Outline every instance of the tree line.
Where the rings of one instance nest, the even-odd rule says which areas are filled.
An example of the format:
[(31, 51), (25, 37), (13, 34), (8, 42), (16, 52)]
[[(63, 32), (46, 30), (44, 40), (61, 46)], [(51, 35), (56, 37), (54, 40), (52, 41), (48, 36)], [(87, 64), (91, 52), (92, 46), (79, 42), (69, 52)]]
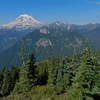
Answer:
[(97, 98), (100, 98), (100, 53), (96, 51), (97, 52), (92, 52), (88, 42), (86, 44), (86, 48), (80, 53), (78, 54), (75, 52), (74, 51), (73, 56), (56, 58), (53, 53), (52, 55), (49, 59), (43, 62), (37, 62), (36, 59), (33, 54), (28, 55), (26, 61), (26, 55), (24, 51), (25, 51), (23, 46), (22, 50), (22, 54), (21, 52), (22, 60), (23, 64), (19, 67), (14, 67), (14, 66), (9, 69), (5, 68), (1, 69), (0, 74), (0, 95), (1, 97), (10, 95), (14, 95), (24, 93), (31, 91), (33, 87), (46, 85), (54, 87), (54, 90), (57, 95), (67, 92), (67, 99), (65, 100), (100, 100)]

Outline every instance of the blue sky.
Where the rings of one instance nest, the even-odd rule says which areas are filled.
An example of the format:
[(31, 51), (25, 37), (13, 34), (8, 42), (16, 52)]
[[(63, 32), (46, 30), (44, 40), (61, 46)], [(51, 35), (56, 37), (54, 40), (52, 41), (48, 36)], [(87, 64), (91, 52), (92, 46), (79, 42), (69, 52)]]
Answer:
[(62, 21), (65, 23), (75, 24), (79, 24), (96, 23), (100, 23), (100, 0), (0, 0), (0, 25), (3, 24), (5, 24), (13, 20), (17, 17), (22, 14), (27, 14), (31, 15), (37, 19), (43, 22), (50, 23), (57, 20)]

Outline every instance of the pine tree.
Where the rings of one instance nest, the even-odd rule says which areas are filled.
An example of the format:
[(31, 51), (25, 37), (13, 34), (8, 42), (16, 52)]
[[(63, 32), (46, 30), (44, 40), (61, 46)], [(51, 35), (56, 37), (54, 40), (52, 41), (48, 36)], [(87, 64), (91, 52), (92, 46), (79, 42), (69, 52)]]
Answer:
[(79, 54), (78, 56), (75, 50), (74, 51), (72, 58), (72, 62), (70, 63), (72, 70), (72, 74), (73, 76), (71, 77), (75, 77), (75, 76), (77, 72), (78, 68), (80, 65)]
[(80, 58), (80, 62), (78, 63), (80, 63), (75, 75), (74, 79), (73, 80), (74, 84), (73, 82), (71, 89), (68, 91), (70, 92), (68, 98), (72, 99), (73, 100), (75, 99), (76, 100), (80, 98), (80, 99), (85, 100), (86, 100), (87, 93), (88, 95), (90, 94), (93, 83), (95, 73), (94, 69), (94, 65), (93, 61), (94, 63), (92, 53), (89, 45), (87, 41), (86, 44), (86, 48), (82, 53)]
[(28, 74), (27, 72), (28, 78), (30, 81), (30, 83), (28, 83), (33, 85), (31, 87), (37, 84), (37, 66), (35, 65), (36, 61), (36, 59), (32, 53), (29, 57), (29, 60), (26, 65), (28, 69)]
[(58, 64), (59, 64), (57, 59), (55, 58), (54, 54), (53, 54), (50, 59), (49, 64), (49, 66), (48, 71), (49, 69), (48, 74), (49, 74), (48, 77), (48, 84), (51, 85), (55, 86), (56, 85), (57, 71)]
[(3, 83), (1, 88), (1, 92), (2, 96), (9, 95), (11, 91), (11, 77), (9, 71), (5, 68), (3, 72)]
[(83, 88), (84, 89), (86, 94), (90, 93), (92, 88), (93, 83), (95, 76), (95, 71), (94, 62), (91, 50), (88, 44), (87, 45), (87, 46), (85, 50), (83, 51), (83, 55), (81, 59), (81, 63), (79, 69), (78, 67), (78, 72), (77, 72), (75, 77), (74, 80), (74, 86), (77, 88)]
[(63, 59), (63, 63), (62, 61), (63, 65), (63, 74), (64, 72), (63, 78), (63, 83), (64, 81), (63, 85), (64, 83), (64, 88), (66, 88), (71, 85), (72, 75), (72, 68), (71, 68), (68, 60), (69, 60), (67, 56), (67, 59)]
[(94, 65), (94, 69), (95, 73), (94, 78), (92, 85), (92, 92), (91, 90), (92, 95), (96, 95), (100, 96), (100, 53), (99, 52), (95, 52), (94, 56), (93, 57)]
[(48, 76), (48, 61), (44, 61), (44, 62), (38, 64), (38, 71), (37, 69), (38, 73), (38, 83), (36, 84), (41, 85), (46, 85), (47, 84)]
[[(36, 70), (36, 65), (35, 64), (36, 60), (33, 54), (29, 57), (29, 58), (27, 62), (21, 66), (19, 76), (19, 83), (18, 81), (15, 87), (14, 92), (15, 94), (16, 92), (19, 93), (27, 92), (31, 90), (34, 85), (36, 85), (37, 81)], [(19, 89), (18, 91), (16, 90)]]
[(0, 74), (0, 98), (2, 96), (1, 93), (1, 91), (3, 83), (3, 73), (1, 69)]
[(11, 82), (11, 91), (14, 89), (15, 85), (19, 78), (19, 68), (12, 66), (10, 70)]
[(21, 59), (23, 64), (25, 64), (26, 60), (26, 57), (24, 45), (23, 43), (21, 50), (21, 55), (20, 53)]
[(64, 80), (63, 75), (64, 77), (64, 72), (63, 59), (61, 58), (59, 62), (59, 66), (57, 72), (57, 77), (56, 81), (57, 93), (59, 93), (63, 92), (64, 88)]

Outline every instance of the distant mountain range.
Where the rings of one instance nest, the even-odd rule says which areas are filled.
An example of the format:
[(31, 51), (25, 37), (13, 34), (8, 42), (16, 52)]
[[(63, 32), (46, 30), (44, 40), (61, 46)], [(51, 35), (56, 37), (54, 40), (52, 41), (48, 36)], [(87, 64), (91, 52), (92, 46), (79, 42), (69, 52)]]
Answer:
[(24, 44), (26, 52), (26, 54), (31, 53), (33, 52), (35, 55), (38, 61), (46, 59), (50, 57), (52, 53), (53, 52), (54, 52), (56, 57), (64, 56), (68, 56), (73, 54), (74, 48), (78, 51), (82, 49), (84, 44), (84, 40), (82, 36), (76, 32), (68, 32), (67, 30), (65, 31), (55, 29), (51, 29), (45, 28), (43, 26), (43, 28), (35, 30), (32, 32), (26, 35), (14, 45), (8, 49), (4, 51), (0, 54), (0, 62), (1, 66), (18, 65), (22, 64), (21, 63), (20, 55), (21, 51), (21, 48), (23, 44)]
[(62, 56), (67, 56), (72, 55), (74, 48), (78, 52), (82, 49), (84, 48), (84, 43), (86, 38), (88, 38), (90, 42), (93, 49), (97, 49), (96, 48), (100, 49), (99, 42), (100, 44), (100, 24), (95, 24), (79, 25), (69, 24), (65, 24), (61, 22), (57, 21), (50, 24), (46, 24), (42, 22), (38, 21), (34, 18), (28, 15), (24, 14), (25, 15), (20, 15), (16, 20), (11, 22), (6, 25), (4, 25), (0, 26), (0, 66), (5, 66), (9, 67), (11, 65), (18, 65), (18, 67), (21, 63), (20, 56), (21, 48), (22, 44), (24, 44), (26, 49), (26, 53), (31, 52), (33, 52), (37, 58), (39, 60), (48, 59), (53, 51), (57, 57)]

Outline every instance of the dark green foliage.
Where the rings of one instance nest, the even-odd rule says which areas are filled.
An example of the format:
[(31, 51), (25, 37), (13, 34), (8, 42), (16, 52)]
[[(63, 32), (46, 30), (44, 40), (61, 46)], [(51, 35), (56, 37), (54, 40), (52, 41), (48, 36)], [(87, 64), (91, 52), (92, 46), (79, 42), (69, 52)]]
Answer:
[(100, 54), (98, 53), (97, 53), (93, 55), (94, 66), (95, 76), (94, 74), (94, 79), (92, 85), (92, 94), (95, 95), (99, 95), (100, 97)]
[(11, 77), (9, 72), (5, 67), (3, 70), (3, 76), (2, 85), (0, 90), (0, 94), (3, 96), (10, 94), (11, 88)]
[(49, 63), (49, 67), (48, 72), (49, 73), (48, 78), (48, 84), (50, 85), (54, 85), (55, 87), (56, 83), (57, 73), (58, 64), (59, 64), (57, 59), (55, 58), (54, 54), (53, 54), (50, 59)]
[[(24, 58), (23, 60), (24, 62), (20, 68), (17, 68), (13, 67), (9, 70), (8, 70), (5, 68), (1, 70), (0, 75), (0, 96), (5, 96), (11, 93), (12, 95), (28, 93), (29, 92), (33, 89), (34, 90), (33, 94), (38, 94), (38, 93), (44, 96), (44, 94), (48, 93), (48, 89), (53, 88), (49, 91), (53, 93), (53, 96), (59, 95), (58, 96), (67, 94), (66, 99), (67, 100), (98, 100), (97, 97), (100, 98), (100, 53), (98, 52), (92, 52), (88, 43), (87, 41), (86, 43), (86, 48), (79, 54), (77, 54), (74, 52), (73, 56), (68, 57), (64, 57), (56, 58), (53, 53), (50, 59), (42, 62), (36, 62), (36, 60), (33, 54), (30, 55), (27, 60), (24, 61)], [(51, 97), (52, 99), (55, 97)], [(23, 54), (24, 56), (24, 51)]]
[(98, 61), (98, 57), (92, 53), (88, 44), (87, 42), (87, 46), (85, 50), (83, 51), (81, 59), (80, 65), (76, 74), (75, 79), (74, 77), (74, 82), (73, 86), (77, 89), (81, 89), (81, 87), (84, 91), (83, 96), (86, 97), (86, 95), (93, 95), (97, 94), (100, 95), (100, 90), (99, 92), (100, 86), (99, 84), (100, 80), (99, 76), (100, 74), (100, 65)]
[(36, 84), (41, 85), (46, 85), (47, 84), (48, 76), (48, 61), (43, 61), (45, 62), (42, 62), (37, 65), (38, 67), (38, 82), (37, 80), (38, 83)]
[(22, 60), (21, 58), (23, 64), (25, 64), (26, 58), (25, 50), (24, 45), (22, 45), (21, 52), (20, 57), (21, 55)]
[(12, 66), (10, 70), (11, 82), (11, 90), (12, 92), (14, 88), (16, 83), (19, 79), (19, 68)]
[(2, 96), (1, 91), (3, 83), (3, 78), (4, 78), (3, 74), (3, 70), (1, 70), (0, 73), (0, 98)]
[(63, 64), (63, 59), (60, 59), (59, 64), (59, 68), (58, 66), (57, 73), (56, 84), (57, 92), (59, 93), (63, 92), (64, 88), (64, 77), (63, 79), (64, 74), (63, 67), (64, 69)]
[(63, 76), (64, 88), (66, 88), (71, 85), (72, 77), (72, 69), (70, 65), (70, 61), (71, 62), (69, 58), (67, 57), (68, 58), (64, 59), (62, 63), (63, 63)]
[(85, 100), (83, 94), (84, 89), (83, 91), (82, 88), (78, 89), (79, 88), (73, 88), (73, 87), (68, 90), (67, 100)]
[(81, 65), (79, 66), (78, 71), (75, 77), (75, 80), (74, 78), (76, 85), (78, 82), (78, 87), (82, 86), (83, 88), (88, 89), (90, 88), (90, 84), (91, 85), (94, 78), (94, 74), (95, 75), (93, 67), (94, 67), (93, 62), (91, 55), (90, 49), (87, 47), (83, 53), (84, 54), (81, 59)]
[(16, 93), (16, 92), (19, 93), (27, 92), (31, 90), (33, 86), (37, 84), (37, 80), (36, 71), (37, 73), (36, 69), (35, 60), (36, 62), (34, 55), (33, 54), (29, 57), (28, 61), (21, 66), (19, 76), (19, 82), (16, 83), (15, 88), (13, 92)]

